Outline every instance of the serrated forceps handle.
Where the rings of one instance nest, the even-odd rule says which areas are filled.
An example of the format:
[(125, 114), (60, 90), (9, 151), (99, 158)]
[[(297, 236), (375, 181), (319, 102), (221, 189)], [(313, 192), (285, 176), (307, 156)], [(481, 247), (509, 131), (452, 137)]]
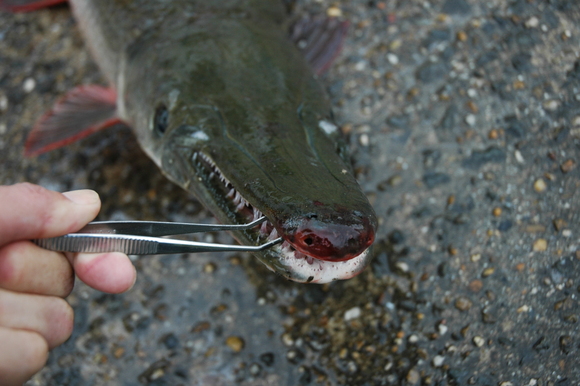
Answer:
[(98, 222), (90, 223), (78, 232), (58, 237), (32, 240), (33, 242), (43, 248), (55, 251), (70, 252), (102, 253), (109, 252), (120, 252), (133, 255), (186, 253), (222, 251), (240, 251), (254, 252), (264, 250), (282, 242), (282, 238), (275, 239), (264, 244), (255, 246), (216, 244), (203, 242), (178, 240), (168, 238), (152, 237), (159, 236), (214, 231), (250, 229), (265, 221), (265, 216), (246, 224), (240, 225), (221, 225), (165, 222), (125, 221)]
[(142, 236), (103, 234), (69, 234), (62, 236), (53, 238), (32, 240), (38, 245), (43, 248), (56, 251), (98, 253), (111, 252), (121, 252), (131, 255), (141, 255), (164, 254), (227, 251), (254, 252), (264, 250), (282, 242), (282, 237), (258, 246), (231, 245), (179, 240)]

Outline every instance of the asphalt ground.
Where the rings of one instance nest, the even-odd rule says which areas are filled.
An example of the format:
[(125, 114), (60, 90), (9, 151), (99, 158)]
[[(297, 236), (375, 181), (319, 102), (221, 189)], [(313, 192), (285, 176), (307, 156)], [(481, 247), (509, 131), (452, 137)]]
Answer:
[[(357, 177), (381, 218), (373, 264), (356, 279), (319, 286), (290, 283), (270, 273), (248, 254), (173, 255), (135, 258), (139, 278), (133, 290), (123, 295), (104, 295), (78, 282), (69, 300), (76, 312), (75, 330), (71, 339), (51, 353), (47, 366), (28, 385), (231, 385), (351, 384), (355, 385), (580, 385), (580, 303), (580, 5), (577, 1), (541, 0), (325, 1), (297, 1), (294, 14), (331, 13), (352, 22), (343, 52), (322, 80), (332, 98), (337, 121), (349, 137)], [(24, 139), (34, 122), (61, 94), (79, 84), (104, 82), (82, 41), (66, 6), (25, 14), (0, 14), (0, 184), (30, 181), (58, 191), (91, 187), (100, 193), (104, 205), (99, 219), (139, 219), (212, 222), (212, 216), (188, 194), (166, 180), (138, 146), (129, 130), (105, 131), (67, 147), (30, 159), (22, 157)], [(206, 235), (208, 240), (232, 242), (227, 235)]]

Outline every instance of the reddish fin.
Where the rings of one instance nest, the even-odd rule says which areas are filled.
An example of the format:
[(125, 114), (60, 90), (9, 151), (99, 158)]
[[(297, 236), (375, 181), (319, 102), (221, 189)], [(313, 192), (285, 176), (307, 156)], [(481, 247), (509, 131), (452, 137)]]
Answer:
[(338, 19), (324, 16), (318, 16), (314, 17), (300, 19), (292, 26), (290, 37), (304, 54), (307, 61), (309, 62), (316, 74), (320, 75), (326, 71), (340, 52), (348, 29), (349, 23)]
[(67, 2), (67, 0), (0, 0), (0, 9), (1, 9), (13, 12), (27, 12)]
[(37, 155), (60, 147), (85, 137), (99, 130), (121, 123), (116, 113), (116, 92), (112, 89), (94, 85), (77, 87), (69, 92), (54, 105), (53, 109), (44, 114), (37, 122), (27, 139), (25, 147), (25, 156)]

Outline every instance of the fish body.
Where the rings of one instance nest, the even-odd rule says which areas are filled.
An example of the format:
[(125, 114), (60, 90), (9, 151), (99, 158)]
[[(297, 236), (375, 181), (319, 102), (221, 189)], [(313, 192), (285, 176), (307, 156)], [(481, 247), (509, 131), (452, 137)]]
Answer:
[[(303, 55), (289, 38), (285, 27), (286, 11), (280, 0), (170, 0), (71, 0), (73, 12), (97, 63), (115, 91), (113, 95), (91, 88), (97, 99), (114, 105), (114, 109), (97, 111), (107, 124), (118, 119), (131, 127), (142, 147), (168, 178), (192, 193), (224, 223), (244, 223), (264, 214), (268, 220), (259, 230), (236, 232), (235, 237), (244, 244), (256, 244), (281, 235), (286, 242), (256, 256), (270, 269), (293, 281), (322, 283), (356, 276), (368, 263), (377, 224), (375, 213), (354, 177), (340, 131), (334, 123), (328, 98)], [(63, 114), (56, 108), (41, 121), (39, 132)], [(79, 94), (85, 98), (89, 89), (80, 89)]]

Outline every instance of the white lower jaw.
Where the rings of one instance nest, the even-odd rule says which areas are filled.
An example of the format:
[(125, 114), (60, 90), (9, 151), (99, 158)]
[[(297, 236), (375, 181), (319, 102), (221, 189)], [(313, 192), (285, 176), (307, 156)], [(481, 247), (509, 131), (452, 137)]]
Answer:
[[(278, 256), (278, 262), (285, 268), (286, 272), (283, 276), (293, 281), (304, 283), (315, 283), (322, 284), (338, 280), (344, 280), (352, 278), (362, 272), (369, 262), (371, 257), (369, 248), (357, 256), (349, 260), (336, 262), (313, 259), (311, 264), (304, 258), (296, 258), (294, 252), (276, 245), (273, 250)], [(271, 267), (268, 267), (273, 271), (281, 273)]]

